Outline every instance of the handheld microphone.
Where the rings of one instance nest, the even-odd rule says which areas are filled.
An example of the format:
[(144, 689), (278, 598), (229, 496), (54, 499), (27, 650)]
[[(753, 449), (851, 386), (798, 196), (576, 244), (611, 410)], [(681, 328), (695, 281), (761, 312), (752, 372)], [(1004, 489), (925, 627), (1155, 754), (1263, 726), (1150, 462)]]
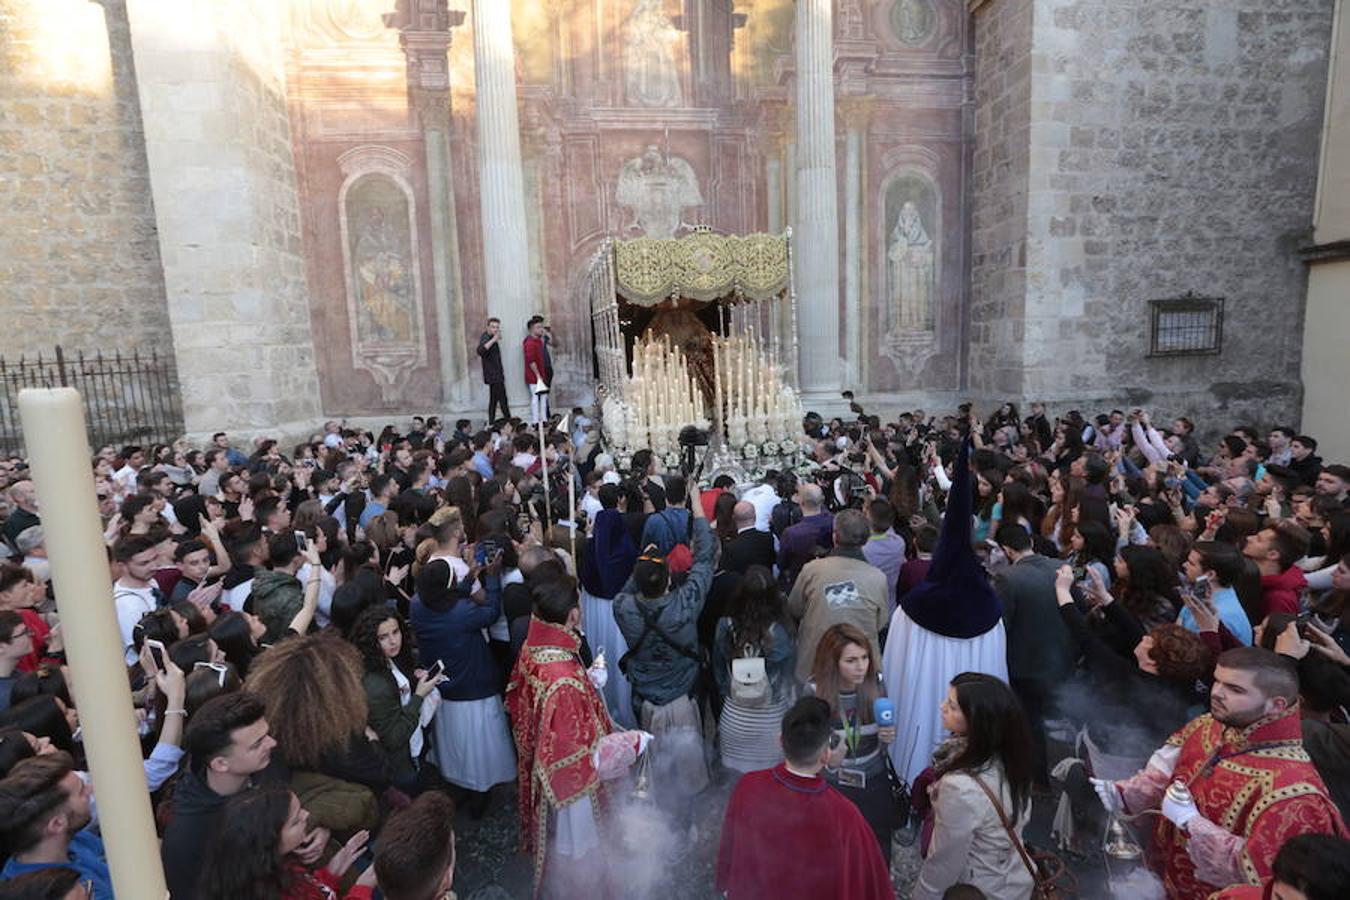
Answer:
[(893, 727), (895, 724), (895, 708), (893, 703), (888, 697), (878, 697), (874, 702), (874, 721), (878, 727)]

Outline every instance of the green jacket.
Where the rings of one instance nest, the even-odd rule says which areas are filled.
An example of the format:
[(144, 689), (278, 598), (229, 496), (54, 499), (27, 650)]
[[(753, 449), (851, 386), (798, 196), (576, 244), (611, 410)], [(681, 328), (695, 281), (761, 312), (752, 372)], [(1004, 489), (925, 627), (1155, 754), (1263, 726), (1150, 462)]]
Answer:
[(285, 635), (288, 627), (303, 605), (303, 585), (295, 576), (287, 573), (269, 570), (259, 570), (254, 580), (251, 593), (254, 614), (262, 620), (267, 628), (263, 643), (275, 643)]
[[(403, 706), (396, 681), (390, 672), (366, 672), (362, 677), (368, 705), (368, 724), (378, 737), (380, 745), (388, 758), (396, 782), (400, 782), (414, 771), (410, 750), (410, 741), (418, 726), (423, 698), (414, 691), (408, 704)], [(416, 683), (410, 679), (414, 688)]]

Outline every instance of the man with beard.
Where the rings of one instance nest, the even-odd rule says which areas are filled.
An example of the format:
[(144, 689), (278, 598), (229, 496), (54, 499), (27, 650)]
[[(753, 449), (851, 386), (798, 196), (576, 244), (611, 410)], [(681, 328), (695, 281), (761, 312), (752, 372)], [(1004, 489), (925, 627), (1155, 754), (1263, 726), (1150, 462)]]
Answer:
[(22, 760), (0, 783), (0, 838), (11, 855), (0, 872), (0, 880), (7, 880), (26, 873), (54, 867), (71, 867), (94, 886), (90, 896), (95, 900), (113, 900), (113, 890), (102, 839), (86, 829), (92, 819), (90, 786), (74, 771), (71, 757), (63, 751)]
[[(1301, 834), (1346, 834), (1345, 825), (1303, 746), (1299, 716), (1297, 670), (1291, 660), (1261, 648), (1243, 647), (1227, 651), (1218, 659), (1211, 696), (1211, 712), (1192, 720), (1154, 753), (1145, 769), (1122, 782), (1092, 781), (1108, 811), (1135, 813), (1161, 807), (1150, 856), (1170, 898), (1201, 900), (1230, 884), (1259, 884), (1270, 879), (1276, 852), (1291, 838)], [(1179, 782), (1189, 790), (1183, 793), (1168, 787)]]

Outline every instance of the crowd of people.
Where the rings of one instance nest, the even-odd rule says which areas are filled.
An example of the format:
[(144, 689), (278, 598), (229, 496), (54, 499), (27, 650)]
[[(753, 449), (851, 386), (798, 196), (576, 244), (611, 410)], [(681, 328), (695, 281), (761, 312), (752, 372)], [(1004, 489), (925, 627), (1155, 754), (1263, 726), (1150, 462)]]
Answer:
[[(594, 415), (550, 416), (541, 398), (536, 423), (422, 420), (375, 435), (334, 421), (293, 449), (262, 438), (245, 452), (218, 433), (209, 446), (102, 447), (91, 462), (107, 547), (109, 579), (172, 898), (444, 898), (453, 887), (456, 807), (475, 819), (514, 796), (521, 851), (532, 854), (536, 897), (633, 897), (623, 859), (653, 851), (633, 842), (633, 816), (656, 817), (683, 842), (699, 830), (701, 801), (728, 787), (714, 886), (729, 899), (896, 897), (891, 861), (898, 848), (917, 847), (923, 860), (905, 896), (1019, 900), (1044, 894), (1056, 860), (1128, 868), (1161, 897), (1350, 897), (1350, 467), (1322, 462), (1311, 436), (1242, 426), (1207, 439), (1184, 417), (1163, 428), (1143, 409), (1087, 417), (1005, 405), (985, 419), (965, 405), (950, 415), (805, 417), (800, 466), (749, 481), (724, 472), (664, 471), (648, 450), (620, 472)], [(0, 608), (0, 898), (113, 898), (48, 562), (39, 500), (21, 459), (0, 461), (4, 497)], [(1053, 817), (1054, 846), (1031, 846), (1026, 829), (1037, 809)]]

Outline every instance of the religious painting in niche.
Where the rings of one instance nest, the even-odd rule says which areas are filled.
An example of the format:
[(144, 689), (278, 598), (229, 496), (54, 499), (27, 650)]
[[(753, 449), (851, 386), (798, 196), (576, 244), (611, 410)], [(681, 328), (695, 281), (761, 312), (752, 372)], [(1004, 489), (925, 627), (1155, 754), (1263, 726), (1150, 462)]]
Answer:
[(937, 18), (932, 0), (896, 0), (891, 10), (891, 25), (896, 38), (905, 46), (920, 46), (933, 34)]
[(934, 328), (939, 254), (937, 244), (937, 191), (928, 177), (917, 174), (903, 174), (892, 180), (886, 192), (885, 206), (887, 227), (886, 266), (886, 333), (889, 341), (909, 334), (932, 332)]
[(650, 108), (670, 108), (684, 105), (676, 54), (682, 35), (663, 8), (663, 0), (639, 0), (624, 29), (624, 53), (627, 99), (633, 105)]
[(413, 257), (410, 234), (408, 200), (402, 189), (389, 177), (374, 174), (361, 177), (347, 191), (346, 202), (353, 297), (357, 314), (355, 326), (360, 343), (407, 343), (416, 340), (414, 320), (415, 311)]
[(618, 180), (616, 200), (619, 205), (632, 211), (633, 221), (623, 229), (625, 235), (635, 230), (650, 238), (663, 239), (674, 237), (681, 228), (692, 227), (683, 220), (684, 209), (699, 207), (704, 204), (697, 177), (691, 165), (684, 159), (664, 153), (655, 146), (648, 146), (642, 156), (631, 159), (623, 165)]

